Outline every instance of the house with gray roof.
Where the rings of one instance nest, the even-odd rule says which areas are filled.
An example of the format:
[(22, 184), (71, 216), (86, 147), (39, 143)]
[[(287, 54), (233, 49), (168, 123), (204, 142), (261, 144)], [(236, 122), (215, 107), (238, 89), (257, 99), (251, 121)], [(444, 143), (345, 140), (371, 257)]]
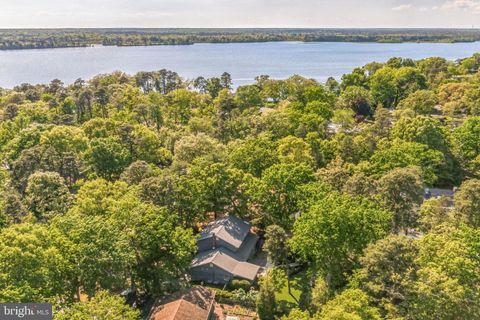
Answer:
[(425, 188), (424, 194), (424, 198), (426, 199), (443, 197), (452, 198), (454, 197), (455, 192), (455, 188), (453, 189), (430, 188), (429, 188)]
[(229, 216), (210, 223), (202, 232), (197, 240), (198, 252), (191, 264), (190, 273), (192, 280), (197, 281), (203, 281), (208, 283), (221, 284), (228, 283), (231, 279), (235, 278), (254, 281), (261, 267), (247, 261), (256, 253), (256, 248), (259, 237), (255, 234), (251, 232), (251, 224), (233, 216)]
[(426, 188), (424, 194), (424, 199), (427, 200), (432, 198), (436, 199), (441, 198), (446, 198), (447, 200), (446, 208), (452, 210), (453, 210), (454, 206), (454, 196), (457, 188), (456, 187), (452, 189), (430, 188)]

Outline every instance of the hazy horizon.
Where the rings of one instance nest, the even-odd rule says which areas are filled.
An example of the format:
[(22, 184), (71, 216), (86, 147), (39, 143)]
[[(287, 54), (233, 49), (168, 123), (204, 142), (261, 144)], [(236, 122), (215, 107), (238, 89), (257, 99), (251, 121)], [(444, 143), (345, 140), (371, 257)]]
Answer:
[(13, 27), (9, 28), (5, 27), (0, 27), (0, 30), (76, 30), (95, 30), (110, 29), (115, 30), (115, 29), (138, 30), (176, 30), (443, 30), (480, 30), (480, 27), (428, 27), (320, 27), (311, 26), (313, 27), (283, 27), (279, 26), (267, 27), (250, 26), (240, 27), (203, 27), (199, 26), (195, 27), (171, 27), (167, 26), (163, 27), (153, 27), (131, 26), (124, 26), (108, 27), (102, 26), (78, 27), (72, 26), (74, 27)]
[(480, 0), (374, 0), (362, 1), (348, 0), (331, 1), (321, 0), (299, 0), (294, 3), (286, 0), (202, 0), (138, 0), (134, 2), (126, 0), (85, 0), (80, 3), (76, 1), (44, 0), (37, 1), (27, 0), (8, 1), (0, 0), (0, 28), (5, 29), (32, 28), (350, 28), (446, 28), (450, 29), (480, 27)]

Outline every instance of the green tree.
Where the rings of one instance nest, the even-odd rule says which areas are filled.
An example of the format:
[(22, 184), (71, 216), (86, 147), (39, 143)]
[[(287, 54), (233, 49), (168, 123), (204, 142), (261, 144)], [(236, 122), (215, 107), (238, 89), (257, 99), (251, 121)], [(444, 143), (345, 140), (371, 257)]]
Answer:
[(311, 299), (311, 303), (314, 310), (317, 311), (321, 310), (323, 306), (327, 303), (330, 298), (331, 294), (330, 288), (325, 280), (322, 276), (318, 276), (315, 281), (313, 288), (312, 286)]
[(308, 311), (303, 311), (299, 309), (296, 308), (292, 310), (291, 311), (288, 316), (284, 316), (280, 319), (283, 320), (311, 320), (310, 313), (309, 315)]
[[(203, 96), (197, 92), (189, 91), (185, 89), (177, 89), (170, 92), (166, 95), (166, 103), (162, 109), (165, 119), (168, 123), (179, 124), (183, 125), (187, 124), (191, 116), (195, 105), (203, 105)], [(217, 96), (212, 95), (212, 99)]]
[(122, 216), (121, 225), (123, 231), (130, 235), (128, 241), (131, 246), (130, 250), (135, 253), (136, 257), (134, 268), (133, 280), (141, 290), (145, 290), (148, 294), (159, 295), (179, 289), (179, 284), (182, 280), (191, 263), (193, 255), (197, 248), (195, 238), (191, 230), (177, 226), (176, 217), (168, 213), (165, 209), (143, 204), (134, 199), (135, 203), (131, 204), (132, 200), (125, 198), (125, 209), (121, 211)]
[(290, 244), (293, 252), (297, 254), (306, 261), (310, 261), (326, 277), (328, 285), (334, 288), (344, 283), (346, 274), (354, 268), (363, 250), (368, 244), (381, 238), (386, 235), (390, 228), (391, 214), (370, 201), (360, 198), (354, 198), (336, 193), (332, 193), (317, 202), (307, 211), (303, 213), (295, 222), (292, 238)]
[(259, 107), (262, 105), (262, 101), (260, 93), (260, 89), (255, 85), (247, 85), (238, 87), (235, 93), (235, 104), (239, 106), (242, 109), (253, 107)]
[(333, 114), (333, 108), (331, 104), (327, 102), (323, 101), (311, 101), (307, 103), (303, 109), (304, 114), (305, 113), (310, 113), (315, 114), (321, 117), (326, 120), (330, 120), (332, 118)]
[(440, 124), (440, 122), (429, 117), (425, 116), (418, 116), (414, 117), (402, 117), (391, 127), (391, 134), (392, 138), (396, 138), (411, 142), (415, 142), (427, 145), (429, 148), (443, 151), (447, 149), (446, 134), (444, 129)]
[(470, 298), (466, 297), (465, 289), (454, 277), (450, 277), (441, 270), (433, 267), (426, 267), (421, 269), (417, 273), (418, 280), (413, 285), (415, 294), (418, 298), (410, 302), (409, 309), (411, 319), (456, 319), (461, 314), (463, 319), (474, 319), (477, 317), (467, 310), (471, 308), (465, 303), (472, 302), (475, 309), (475, 302)]
[(350, 86), (345, 88), (341, 94), (337, 103), (337, 107), (347, 109), (351, 109), (357, 114), (367, 116), (371, 115), (373, 111), (371, 107), (372, 104), (370, 94), (368, 90), (362, 87)]
[(48, 220), (57, 215), (64, 214), (68, 209), (71, 203), (72, 197), (67, 187), (63, 178), (56, 172), (36, 172), (29, 177), (25, 194), (26, 196), (25, 201), (29, 210), (33, 213), (36, 218), (43, 221)]
[(411, 66), (401, 67), (402, 68), (397, 69), (395, 74), (398, 93), (395, 99), (395, 107), (399, 101), (403, 99), (412, 93), (417, 91), (422, 90), (427, 88), (427, 80), (420, 70)]
[(175, 174), (166, 170), (161, 172), (158, 176), (154, 176), (143, 179), (139, 184), (139, 196), (143, 201), (152, 203), (158, 206), (166, 207), (171, 210), (175, 210), (175, 203), (177, 202), (178, 190), (178, 186), (180, 179)]
[[(201, 177), (190, 175), (184, 175), (179, 177), (176, 173), (168, 170), (164, 170), (157, 176), (144, 179), (139, 185), (139, 195), (142, 200), (159, 206), (163, 206), (178, 214), (179, 222), (185, 226), (192, 226), (198, 222), (204, 221), (208, 204), (206, 198), (209, 191), (211, 186), (205, 187), (204, 181)], [(198, 170), (202, 170), (200, 167)]]
[(371, 128), (371, 129), (375, 135), (383, 138), (387, 136), (392, 123), (392, 115), (390, 111), (385, 108), (381, 105), (379, 105), (375, 110), (374, 117), (373, 115), (374, 121), (374, 122)]
[(236, 107), (234, 96), (229, 89), (222, 89), (217, 96), (214, 101), (214, 105), (217, 111), (220, 118), (224, 118), (228, 116), (231, 111)]
[(354, 127), (355, 123), (355, 117), (354, 119), (355, 114), (353, 110), (349, 109), (338, 109), (334, 111), (334, 113), (332, 119), (333, 124), (338, 127), (338, 131), (345, 132), (350, 130)]
[(48, 131), (43, 133), (40, 139), (40, 143), (45, 146), (50, 147), (60, 154), (64, 154), (69, 152), (73, 152), (75, 154), (79, 154), (87, 149), (88, 142), (83, 131), (77, 127), (63, 126), (57, 126)]
[(222, 84), (222, 80), (220, 78), (216, 77), (213, 77), (205, 81), (205, 90), (212, 98), (216, 98), (221, 90), (224, 89), (225, 89)]
[(342, 191), (352, 196), (362, 196), (368, 198), (372, 198), (377, 192), (377, 187), (375, 181), (371, 178), (360, 172), (361, 173), (356, 173), (349, 177), (343, 186)]
[(220, 77), (220, 82), (222, 87), (225, 89), (231, 90), (232, 82), (231, 76), (228, 72), (224, 72)]
[(432, 91), (428, 90), (419, 90), (410, 94), (404, 99), (399, 103), (399, 109), (407, 109), (414, 110), (415, 114), (422, 115), (426, 115), (430, 114), (434, 111), (434, 107), (437, 105), (438, 101), (436, 94)]
[(340, 84), (335, 78), (331, 77), (329, 77), (325, 83), (326, 88), (331, 92), (338, 94), (340, 90)]
[(450, 82), (441, 85), (438, 89), (438, 93), (437, 93), (439, 101), (442, 106), (443, 113), (450, 114), (461, 114), (464, 112), (462, 109), (467, 107), (465, 99), (466, 93), (468, 91), (471, 89), (471, 85), (469, 83), (461, 82)]
[(0, 301), (4, 302), (59, 301), (70, 300), (70, 287), (68, 282), (70, 270), (74, 267), (64, 254), (59, 246), (61, 239), (54, 235), (46, 226), (38, 224), (17, 224), (2, 230), (0, 234)]
[(359, 163), (360, 170), (365, 171), (377, 178), (395, 168), (402, 168), (412, 166), (416, 166), (421, 169), (423, 181), (428, 185), (432, 185), (438, 180), (444, 165), (444, 155), (439, 151), (430, 149), (425, 145), (414, 142), (408, 142), (400, 140), (387, 141), (382, 140), (368, 163)]
[(342, 190), (349, 179), (350, 179), (351, 169), (348, 165), (346, 165), (340, 157), (338, 157), (332, 161), (324, 168), (322, 168), (316, 172), (317, 179), (328, 184), (338, 191)]
[(295, 131), (299, 125), (299, 114), (295, 112), (288, 111), (284, 109), (278, 110), (270, 110), (263, 112), (259, 120), (259, 127), (263, 129), (260, 129), (271, 136), (273, 140), (277, 140), (290, 135), (295, 135)]
[(378, 198), (383, 207), (394, 213), (393, 220), (393, 229), (397, 232), (403, 230), (407, 235), (409, 230), (417, 225), (418, 209), (423, 200), (424, 189), (420, 174), (417, 168), (397, 168), (384, 175), (378, 182)]
[(276, 224), (282, 227), (287, 231), (291, 230), (294, 216), (298, 211), (298, 201), (299, 195), (297, 191), (300, 186), (314, 180), (312, 169), (308, 166), (304, 164), (278, 164), (272, 166), (265, 171), (260, 181), (252, 181), (253, 185), (251, 187), (255, 201), (259, 204), (261, 209), (262, 221), (265, 225)]
[[(90, 296), (94, 295), (97, 289), (116, 290), (121, 291), (127, 286), (127, 282), (131, 275), (130, 270), (134, 264), (135, 256), (129, 247), (127, 235), (122, 233), (108, 216), (96, 215), (85, 216), (76, 212), (78, 209), (74, 207), (72, 211), (63, 216), (57, 217), (52, 223), (53, 227), (64, 240), (63, 255), (73, 264), (70, 285), (77, 301), (83, 293)], [(108, 201), (112, 199), (103, 198)]]
[(465, 96), (464, 98), (467, 110), (469, 115), (474, 116), (480, 116), (480, 97), (478, 85), (476, 85), (476, 86), (470, 89), (465, 92)]
[(366, 87), (367, 83), (367, 76), (364, 69), (362, 68), (356, 68), (349, 74), (345, 74), (342, 76), (341, 89), (343, 90), (349, 87), (353, 86)]
[(334, 144), (335, 148), (336, 155), (346, 162), (348, 163), (357, 164), (364, 160), (368, 160), (372, 155), (376, 149), (377, 139), (370, 134), (365, 131), (354, 135), (350, 133), (342, 132), (335, 134), (331, 141)]
[(117, 179), (130, 162), (130, 155), (127, 149), (125, 148), (114, 138), (108, 137), (110, 138), (96, 138), (90, 142), (90, 146), (85, 155), (87, 161), (98, 176), (110, 180)]
[(127, 125), (121, 128), (120, 138), (124, 145), (130, 153), (131, 160), (141, 160), (162, 166), (170, 164), (172, 155), (171, 155), (170, 151), (163, 147), (159, 138), (156, 132), (144, 126), (140, 125), (133, 126), (133, 127)]
[(82, 124), (82, 128), (85, 134), (89, 139), (100, 138), (106, 138), (110, 136), (116, 136), (119, 132), (120, 123), (119, 122), (109, 118), (105, 119), (101, 118), (94, 118)]
[(174, 161), (179, 162), (191, 163), (195, 158), (202, 157), (213, 160), (221, 159), (224, 147), (219, 141), (206, 135), (202, 133), (195, 135), (191, 135), (185, 136), (180, 139), (175, 143), (174, 150)]
[(272, 141), (266, 136), (261, 136), (257, 137), (250, 137), (245, 140), (233, 143), (231, 147), (231, 150), (228, 156), (228, 163), (235, 167), (253, 175), (257, 177), (260, 177), (264, 170), (277, 163), (278, 161), (276, 143)]
[(175, 215), (169, 214), (165, 209), (141, 202), (132, 190), (123, 182), (110, 183), (100, 178), (84, 184), (78, 193), (76, 204), (66, 215), (56, 218), (53, 222), (54, 227), (65, 237), (68, 250), (65, 254), (74, 262), (76, 275), (71, 284), (78, 290), (83, 289), (90, 297), (99, 289), (117, 290), (124, 289), (127, 283), (151, 294), (159, 294), (176, 288), (179, 279), (183, 276), (191, 261), (191, 256), (195, 247), (195, 241), (190, 230), (177, 227)]
[(444, 58), (436, 57), (429, 58), (423, 59), (417, 62), (417, 64), (421, 72), (426, 75), (428, 82), (432, 84), (438, 84), (448, 76), (448, 72), (449, 62)]
[(478, 286), (480, 274), (480, 259), (478, 255), (480, 248), (480, 230), (467, 227), (456, 228), (449, 225), (429, 233), (420, 240), (420, 247), (419, 256), (416, 262), (419, 266), (417, 274), (417, 280), (411, 284), (411, 294), (408, 312), (408, 318), (417, 319), (457, 319), (459, 316), (464, 319), (476, 319), (480, 314), (480, 306), (478, 298)]
[(478, 228), (480, 227), (480, 180), (476, 179), (471, 179), (463, 182), (459, 189), (455, 192), (454, 199), (455, 206), (454, 215), (457, 219), (473, 227)]
[(209, 213), (213, 213), (216, 217), (230, 213), (242, 216), (246, 214), (247, 196), (244, 192), (246, 186), (244, 183), (245, 177), (243, 172), (237, 169), (229, 168), (226, 164), (220, 163), (209, 163), (200, 159), (189, 166), (187, 174), (180, 179), (180, 200), (185, 207), (188, 208), (187, 202), (191, 201), (192, 197), (196, 197), (196, 201), (201, 203), (199, 210), (195, 213), (201, 217)]
[(452, 214), (452, 200), (448, 197), (443, 196), (438, 198), (431, 198), (423, 202), (420, 208), (419, 217), (419, 223), (420, 229), (424, 232), (428, 232), (433, 229), (445, 223), (454, 223), (454, 218)]
[(477, 138), (480, 134), (480, 117), (468, 117), (463, 124), (456, 128), (453, 134), (454, 144), (456, 153), (457, 153), (462, 161), (463, 166), (468, 170), (472, 170), (474, 171), (479, 169), (480, 165), (475, 165), (471, 166), (471, 164), (475, 164), (475, 161), (479, 162), (480, 156), (480, 139)]
[(381, 318), (378, 309), (369, 305), (369, 298), (365, 293), (358, 289), (347, 289), (325, 304), (321, 312), (314, 317), (315, 320), (330, 320), (345, 319), (380, 320)]
[(155, 176), (155, 171), (153, 166), (144, 161), (137, 161), (134, 162), (124, 170), (120, 177), (120, 180), (124, 181), (130, 185), (135, 185), (141, 183), (145, 179)]
[(294, 90), (293, 83), (283, 80), (268, 79), (262, 82), (262, 95), (265, 102), (270, 100), (277, 103), (288, 98), (293, 91)]
[(388, 67), (384, 67), (376, 72), (369, 80), (369, 84), (371, 89), (371, 94), (375, 104), (381, 104), (387, 108), (394, 106), (397, 93), (397, 86), (396, 73), (395, 69)]
[(106, 291), (99, 291), (91, 300), (84, 302), (78, 302), (69, 307), (56, 311), (54, 317), (55, 320), (89, 320), (93, 319), (112, 320), (122, 319), (123, 320), (135, 320), (139, 319), (140, 312), (134, 309), (126, 304), (125, 303), (123, 298), (119, 296), (110, 294)]
[(259, 292), (257, 296), (256, 305), (256, 310), (260, 320), (274, 320), (276, 316), (277, 306), (275, 296), (274, 286), (270, 278), (268, 275), (261, 279), (260, 284), (260, 288)]
[(0, 213), (0, 229), (5, 226), (11, 223), (20, 223), (27, 214), (27, 209), (22, 201), (21, 197), (17, 190), (7, 185), (0, 191), (0, 210), (3, 214)]
[(375, 305), (379, 307), (383, 316), (390, 318), (398, 317), (404, 314), (403, 308), (408, 296), (407, 288), (410, 282), (414, 280), (416, 275), (416, 266), (415, 262), (418, 252), (418, 245), (416, 241), (405, 236), (397, 235), (390, 235), (385, 238), (369, 245), (365, 250), (360, 260), (361, 267), (355, 272), (354, 281), (358, 286), (372, 298)]
[(396, 57), (392, 57), (386, 62), (386, 66), (394, 68), (399, 69), (403, 67), (413, 67), (415, 66), (415, 62), (411, 59), (407, 58)]
[(288, 253), (289, 255), (287, 244), (288, 237), (284, 229), (277, 225), (269, 225), (266, 230), (264, 248), (267, 253), (270, 260), (275, 265), (281, 266), (287, 263)]
[(35, 146), (40, 143), (40, 137), (45, 131), (49, 129), (49, 125), (32, 124), (18, 133), (15, 137), (8, 142), (4, 147), (4, 151), (9, 162), (9, 163), (13, 163), (19, 157), (23, 150), (26, 150)]
[(278, 158), (281, 163), (304, 163), (308, 165), (313, 165), (314, 160), (312, 156), (312, 152), (309, 145), (302, 139), (293, 136), (289, 136), (282, 139), (278, 142)]

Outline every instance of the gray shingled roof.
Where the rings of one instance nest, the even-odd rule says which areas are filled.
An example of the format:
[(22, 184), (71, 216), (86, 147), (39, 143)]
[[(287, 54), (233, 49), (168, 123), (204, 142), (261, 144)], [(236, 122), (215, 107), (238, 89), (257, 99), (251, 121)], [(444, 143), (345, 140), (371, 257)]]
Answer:
[(244, 240), (248, 234), (251, 228), (250, 224), (236, 217), (232, 216), (228, 216), (224, 218), (214, 221), (207, 225), (200, 235), (199, 240), (209, 238), (214, 236), (227, 242), (236, 248), (240, 248)]
[(259, 239), (259, 236), (251, 232), (246, 236), (246, 237), (240, 247), (234, 254), (237, 260), (242, 261), (246, 261), (251, 257), (252, 253), (255, 249), (257, 243)]
[(449, 197), (453, 197), (455, 192), (451, 189), (430, 188), (429, 188), (430, 193), (431, 191), (432, 196), (436, 197), (445, 196)]
[(235, 267), (238, 262), (238, 260), (233, 257), (232, 254), (227, 251), (227, 249), (222, 248), (218, 248), (218, 249), (202, 252), (195, 256), (192, 262), (191, 267), (196, 267), (207, 264), (212, 263), (223, 269), (227, 271), (233, 271)]
[(217, 249), (199, 253), (193, 260), (192, 263), (191, 268), (207, 265), (211, 263), (224, 270), (232, 274), (233, 276), (253, 281), (258, 273), (260, 267), (256, 265), (246, 262), (238, 260), (234, 253), (227, 249), (221, 248), (217, 248)]

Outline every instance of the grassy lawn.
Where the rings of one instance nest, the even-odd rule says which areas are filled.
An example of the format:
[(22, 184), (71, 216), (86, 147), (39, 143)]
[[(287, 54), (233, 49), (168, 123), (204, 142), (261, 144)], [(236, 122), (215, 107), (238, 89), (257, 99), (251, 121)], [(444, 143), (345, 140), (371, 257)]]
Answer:
[(302, 291), (306, 291), (308, 284), (308, 274), (304, 271), (293, 276), (290, 281), (291, 295), (288, 291), (288, 287), (286, 284), (280, 291), (276, 293), (276, 297), (277, 301), (282, 302), (286, 304), (290, 307), (294, 307), (298, 306), (298, 302), (300, 298)]

